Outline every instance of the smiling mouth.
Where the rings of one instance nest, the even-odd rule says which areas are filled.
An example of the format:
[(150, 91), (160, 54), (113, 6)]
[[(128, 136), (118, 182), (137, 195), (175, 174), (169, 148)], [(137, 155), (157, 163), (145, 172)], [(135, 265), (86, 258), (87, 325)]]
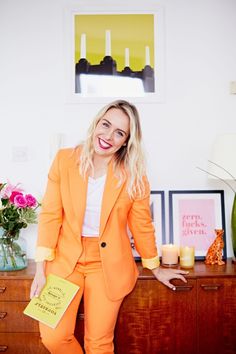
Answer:
[(112, 147), (113, 146), (102, 139), (98, 138), (99, 146), (103, 149), (108, 149)]

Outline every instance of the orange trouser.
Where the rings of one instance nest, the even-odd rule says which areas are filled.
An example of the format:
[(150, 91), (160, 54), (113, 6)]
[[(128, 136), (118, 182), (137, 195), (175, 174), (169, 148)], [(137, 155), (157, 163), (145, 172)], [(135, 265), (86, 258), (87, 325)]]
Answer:
[(41, 323), (39, 323), (42, 342), (52, 354), (80, 354), (84, 353), (80, 345), (74, 335), (74, 331), (78, 308), (83, 294), (84, 298), (85, 332), (84, 342), (86, 354), (114, 354), (114, 348), (113, 341), (115, 325), (119, 310), (122, 300), (116, 301), (112, 301), (108, 299), (106, 294), (99, 249), (99, 239), (95, 237), (82, 237), (83, 251), (79, 259), (75, 269), (72, 274), (67, 277), (68, 280), (79, 285), (80, 288), (77, 294), (67, 309), (61, 320), (54, 330)]

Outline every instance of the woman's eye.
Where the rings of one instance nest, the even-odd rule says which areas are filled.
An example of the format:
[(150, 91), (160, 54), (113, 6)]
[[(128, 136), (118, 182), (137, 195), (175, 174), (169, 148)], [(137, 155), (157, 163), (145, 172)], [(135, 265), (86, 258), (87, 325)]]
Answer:
[(109, 127), (109, 124), (106, 122), (102, 122), (102, 126), (107, 127)]
[(117, 131), (117, 135), (120, 137), (124, 137), (124, 133), (120, 131)]

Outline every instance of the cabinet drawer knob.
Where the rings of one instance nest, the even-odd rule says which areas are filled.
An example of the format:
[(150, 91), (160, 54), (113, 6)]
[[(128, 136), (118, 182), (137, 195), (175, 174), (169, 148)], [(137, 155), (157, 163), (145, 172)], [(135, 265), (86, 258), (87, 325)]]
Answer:
[(215, 291), (219, 290), (222, 285), (218, 284), (201, 284), (201, 288), (204, 290), (209, 291)]
[(176, 290), (175, 288), (175, 291), (191, 291), (193, 287), (192, 285), (185, 285), (181, 286), (175, 286)]
[(8, 346), (4, 345), (0, 345), (0, 352), (6, 352), (8, 348)]
[(78, 316), (79, 320), (84, 320), (84, 314), (83, 313), (79, 313)]
[(5, 318), (7, 316), (7, 312), (0, 312), (0, 320)]
[(4, 293), (6, 289), (6, 287), (0, 287), (0, 293)]

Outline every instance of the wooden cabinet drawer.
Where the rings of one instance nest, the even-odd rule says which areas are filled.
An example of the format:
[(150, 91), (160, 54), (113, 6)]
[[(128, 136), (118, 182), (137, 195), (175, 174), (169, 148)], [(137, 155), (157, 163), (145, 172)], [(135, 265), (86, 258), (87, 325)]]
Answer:
[(40, 339), (39, 334), (33, 333), (26, 333), (22, 334), (18, 333), (0, 333), (0, 351), (1, 353), (12, 354), (50, 354), (47, 350), (42, 344)]
[(235, 323), (236, 315), (236, 278), (206, 278), (204, 279), (197, 280), (198, 284), (198, 337), (200, 338), (198, 352), (201, 353), (207, 348), (209, 354), (236, 354), (236, 321)]
[[(137, 354), (173, 354), (171, 353), (180, 354), (196, 354), (196, 324), (197, 302), (196, 297), (197, 291), (196, 280), (188, 279), (188, 283), (184, 283), (178, 280), (172, 281), (176, 286), (176, 291), (171, 290), (155, 280), (142, 280), (138, 281), (133, 292), (126, 297), (122, 303), (116, 326), (115, 335), (115, 345), (117, 354), (128, 354), (132, 353)], [(192, 340), (186, 341), (186, 337)]]
[(38, 332), (38, 322), (23, 314), (23, 310), (24, 310), (28, 303), (29, 302), (0, 302), (0, 332)]
[(30, 289), (32, 281), (33, 280), (27, 279), (8, 279), (4, 279), (0, 281), (0, 301), (29, 301)]

